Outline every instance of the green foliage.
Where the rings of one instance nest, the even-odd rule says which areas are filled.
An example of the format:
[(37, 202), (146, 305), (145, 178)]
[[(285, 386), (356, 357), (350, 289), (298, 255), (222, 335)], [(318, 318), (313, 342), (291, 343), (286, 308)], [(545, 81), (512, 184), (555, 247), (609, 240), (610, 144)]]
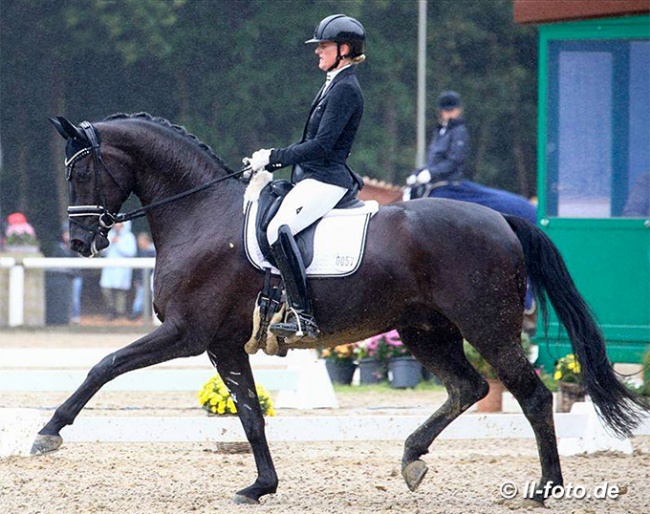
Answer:
[(484, 378), (491, 379), (496, 379), (497, 377), (496, 373), (492, 366), (485, 360), (473, 346), (466, 341), (464, 341), (464, 350), (467, 358), (470, 363)]
[[(468, 342), (463, 341), (465, 355), (470, 363), (484, 378), (491, 379), (497, 379), (498, 377), (494, 369), (476, 349)], [(524, 353), (528, 356), (531, 348), (531, 344), (529, 336), (526, 333), (522, 332), (521, 337), (521, 342)], [(543, 376), (539, 378), (545, 379)]]
[[(52, 244), (67, 203), (67, 190), (62, 174), (62, 143), (46, 121), (47, 116), (64, 115), (75, 121), (98, 120), (114, 112), (147, 111), (188, 127), (233, 166), (259, 147), (282, 147), (300, 139), (308, 107), (324, 78), (311, 47), (303, 44), (321, 18), (339, 11), (360, 18), (368, 33), (367, 59), (358, 72), (365, 98), (364, 118), (349, 162), (361, 174), (401, 184), (415, 165), (418, 2), (381, 0), (284, 0), (276, 3), (265, 0), (94, 0), (2, 0), (0, 22), (0, 89), (3, 95), (0, 111), (3, 162), (0, 178), (0, 204), (4, 213), (20, 209), (34, 222), (41, 241), (49, 236)], [(511, 0), (459, 0), (428, 3), (427, 113), (429, 138), (435, 121), (435, 101), (441, 90), (452, 88), (462, 93), (472, 144), (470, 170), (478, 181), (529, 195), (534, 193), (536, 84), (536, 30), (513, 23)]]

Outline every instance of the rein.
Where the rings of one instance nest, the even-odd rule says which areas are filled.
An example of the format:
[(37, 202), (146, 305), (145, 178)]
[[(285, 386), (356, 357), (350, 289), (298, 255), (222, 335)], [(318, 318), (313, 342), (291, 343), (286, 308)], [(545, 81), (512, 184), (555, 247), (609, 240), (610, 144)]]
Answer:
[[(67, 180), (71, 180), (72, 170), (76, 161), (88, 155), (92, 154), (95, 171), (95, 200), (98, 205), (81, 205), (68, 207), (68, 218), (87, 216), (98, 216), (100, 225), (99, 232), (105, 237), (114, 224), (128, 221), (145, 216), (152, 209), (168, 204), (204, 190), (222, 181), (239, 176), (250, 170), (250, 166), (247, 162), (239, 171), (233, 171), (224, 165), (228, 174), (191, 189), (125, 213), (112, 213), (107, 209), (105, 196), (101, 179), (101, 168), (103, 168), (123, 193), (128, 197), (130, 193), (123, 188), (113, 175), (102, 159), (98, 134), (94, 126), (88, 122), (84, 121), (79, 125), (91, 146), (84, 148), (65, 161)], [(94, 231), (88, 227), (80, 225), (87, 230)]]
[(118, 223), (131, 220), (145, 216), (147, 212), (153, 209), (173, 202), (191, 195), (197, 192), (207, 189), (213, 185), (230, 178), (234, 178), (242, 174), (251, 168), (249, 166), (245, 166), (239, 170), (218, 178), (212, 180), (204, 184), (195, 187), (189, 190), (183, 192), (125, 213), (121, 213), (113, 215), (114, 221)]

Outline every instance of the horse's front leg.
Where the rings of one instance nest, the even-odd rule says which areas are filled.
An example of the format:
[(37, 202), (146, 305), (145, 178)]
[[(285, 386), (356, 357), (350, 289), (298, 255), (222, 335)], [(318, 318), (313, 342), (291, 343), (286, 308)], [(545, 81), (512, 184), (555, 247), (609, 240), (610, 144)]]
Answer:
[(256, 391), (254, 380), (248, 356), (244, 353), (243, 346), (224, 355), (216, 355), (211, 353), (211, 358), (216, 362), (217, 370), (227, 386), (236, 405), (238, 415), (253, 452), (258, 474), (257, 478), (253, 484), (237, 492), (234, 501), (238, 503), (259, 503), (259, 497), (276, 492), (278, 480), (265, 433), (265, 422)]
[(199, 337), (195, 332), (182, 332), (173, 322), (166, 322), (154, 331), (131, 344), (107, 356), (92, 368), (83, 383), (64, 403), (57, 408), (53, 416), (38, 434), (32, 446), (31, 454), (42, 454), (57, 450), (63, 441), (59, 433), (62, 428), (73, 423), (78, 414), (92, 397), (109, 381), (124, 373), (177, 358), (201, 354), (206, 348), (206, 338)]

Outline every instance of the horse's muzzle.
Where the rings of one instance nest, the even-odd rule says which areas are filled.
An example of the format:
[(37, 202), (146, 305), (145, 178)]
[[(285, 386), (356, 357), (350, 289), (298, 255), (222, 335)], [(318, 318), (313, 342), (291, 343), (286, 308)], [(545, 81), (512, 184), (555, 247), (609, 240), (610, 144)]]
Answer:
[(91, 238), (85, 240), (77, 238), (71, 239), (70, 244), (71, 249), (76, 252), (85, 257), (93, 257), (109, 246), (109, 242), (107, 238), (98, 234)]

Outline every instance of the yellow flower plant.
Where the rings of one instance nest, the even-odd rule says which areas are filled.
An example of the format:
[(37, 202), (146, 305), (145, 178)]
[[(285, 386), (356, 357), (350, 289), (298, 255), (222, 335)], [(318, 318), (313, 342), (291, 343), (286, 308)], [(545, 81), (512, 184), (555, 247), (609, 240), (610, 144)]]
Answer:
[[(206, 382), (198, 394), (198, 400), (204, 410), (213, 415), (233, 415), (237, 413), (236, 403), (231, 396), (229, 391), (219, 374), (217, 374)], [(263, 414), (269, 416), (274, 416), (275, 412), (272, 400), (267, 390), (260, 384), (256, 384), (256, 391)]]
[(559, 382), (582, 384), (583, 381), (580, 364), (574, 354), (569, 354), (564, 357), (560, 358), (556, 364), (553, 378)]

